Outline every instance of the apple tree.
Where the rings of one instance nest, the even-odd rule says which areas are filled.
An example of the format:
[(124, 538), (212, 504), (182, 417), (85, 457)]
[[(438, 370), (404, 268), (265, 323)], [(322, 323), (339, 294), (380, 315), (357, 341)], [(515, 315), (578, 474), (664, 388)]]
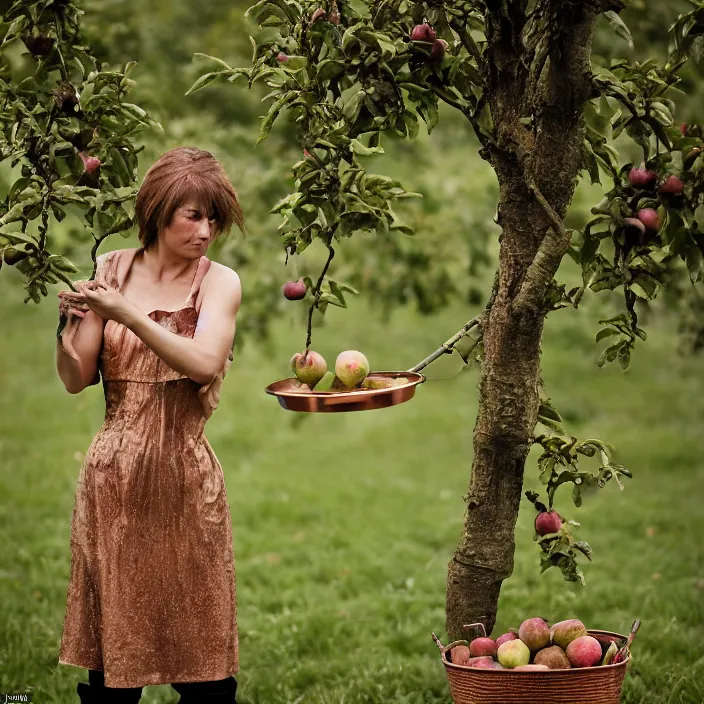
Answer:
[[(456, 348), (466, 361), (480, 361), (479, 410), (474, 430), (474, 456), (462, 532), (448, 568), (446, 612), (449, 638), (460, 637), (462, 624), (481, 621), (492, 631), (501, 584), (513, 571), (514, 537), (527, 455), (534, 443), (542, 447), (538, 466), (545, 496), (527, 493), (539, 514), (549, 514), (556, 491), (566, 484), (577, 507), (584, 492), (630, 476), (629, 470), (613, 461), (612, 445), (598, 439), (577, 439), (568, 433), (544, 389), (540, 369), (540, 350), (546, 316), (559, 308), (577, 308), (584, 296), (601, 291), (617, 292), (623, 300), (622, 313), (598, 322), (597, 342), (606, 342), (598, 365), (617, 363), (626, 369), (634, 352), (647, 336), (638, 311), (664, 288), (688, 278), (689, 286), (701, 279), (704, 250), (702, 132), (698, 125), (676, 126), (674, 114), (680, 73), (690, 53), (701, 54), (704, 38), (704, 0), (692, 0), (670, 30), (671, 45), (665, 61), (599, 60), (592, 48), (597, 21), (607, 21), (616, 34), (631, 42), (629, 29), (619, 15), (625, 0), (457, 0), (451, 3), (404, 0), (260, 0), (246, 12), (259, 26), (250, 67), (234, 67), (219, 58), (200, 55), (212, 65), (192, 86), (190, 94), (217, 80), (269, 86), (269, 108), (261, 123), (259, 141), (266, 139), (275, 121), (286, 112), (294, 125), (302, 156), (293, 166), (295, 189), (272, 207), (281, 216), (280, 243), (287, 257), (301, 257), (314, 242), (328, 253), (319, 276), (304, 278), (310, 304), (305, 348), (311, 345), (312, 312), (346, 306), (345, 297), (357, 293), (353, 287), (328, 275), (337, 248), (366, 231), (403, 238), (413, 233), (397, 214), (399, 200), (420, 195), (407, 191), (400, 181), (366, 171), (364, 158), (383, 153), (383, 138), (415, 138), (421, 119), (430, 131), (437, 124), (440, 101), (457, 110), (477, 135), (480, 156), (493, 166), (499, 185), (497, 220), (501, 228), (499, 262), (483, 311), (414, 369), (419, 370)], [(574, 520), (537, 522), (542, 570), (557, 566), (568, 581), (584, 581), (576, 559), (591, 556), (589, 544), (573, 536)], [(583, 229), (568, 229), (564, 222), (579, 180), (602, 184), (606, 193)], [(582, 285), (570, 289), (556, 277), (566, 256), (582, 269)]]
[(69, 0), (16, 0), (2, 15), (0, 22), (0, 161), (11, 166), (10, 186), (0, 203), (0, 265), (13, 266), (22, 273), (28, 300), (38, 304), (48, 293), (47, 286), (61, 281), (75, 291), (69, 275), (79, 270), (72, 262), (51, 248), (49, 230), (70, 213), (82, 223), (81, 239), (90, 249), (94, 274), (99, 245), (113, 233), (128, 234), (134, 223), (138, 145), (134, 139), (142, 130), (160, 127), (144, 111), (127, 98), (135, 83), (130, 76), (136, 63), (128, 63), (122, 71), (105, 69), (82, 41), (79, 23), (82, 12)]

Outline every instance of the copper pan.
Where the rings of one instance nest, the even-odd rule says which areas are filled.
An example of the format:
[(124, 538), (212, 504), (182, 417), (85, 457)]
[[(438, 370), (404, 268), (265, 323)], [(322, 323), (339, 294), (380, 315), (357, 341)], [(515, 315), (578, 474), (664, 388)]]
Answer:
[(427, 379), (419, 372), (399, 371), (390, 371), (380, 372), (374, 371), (372, 376), (392, 378), (406, 377), (409, 381), (404, 384), (386, 389), (354, 389), (347, 391), (334, 391), (314, 392), (305, 387), (301, 390), (297, 380), (293, 377), (280, 380), (268, 385), (265, 390), (268, 394), (277, 397), (282, 408), (298, 412), (342, 412), (370, 410), (389, 407), (403, 403), (414, 397), (416, 386)]

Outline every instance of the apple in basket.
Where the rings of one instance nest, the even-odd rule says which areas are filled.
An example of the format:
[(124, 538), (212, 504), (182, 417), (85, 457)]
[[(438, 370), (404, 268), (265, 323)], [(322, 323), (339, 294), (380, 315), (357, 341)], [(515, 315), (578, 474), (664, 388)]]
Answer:
[(471, 658), (467, 663), (468, 666), (477, 668), (486, 669), (503, 669), (502, 665), (489, 656), (483, 656), (479, 657)]
[(574, 640), (567, 646), (566, 653), (569, 660), (573, 667), (589, 667), (594, 666), (600, 663), (602, 659), (602, 652), (600, 643), (596, 639), (589, 635), (585, 635)]
[(587, 630), (583, 623), (576, 619), (564, 620), (553, 625), (550, 630), (550, 639), (552, 643), (559, 646), (564, 649), (573, 641), (579, 637), (587, 635)]
[(570, 669), (571, 665), (570, 661), (565, 652), (559, 645), (554, 645), (549, 647), (544, 648), (536, 653), (533, 659), (533, 663), (544, 665), (550, 669)]
[(497, 653), (498, 661), (503, 667), (511, 669), (521, 666), (529, 664), (530, 660), (531, 652), (528, 646), (520, 639), (506, 641), (498, 648)]
[(550, 630), (548, 625), (544, 619), (540, 618), (531, 618), (524, 621), (519, 628), (519, 639), (528, 646), (531, 651), (535, 652), (549, 645), (550, 641)]
[(472, 657), (477, 657), (488, 656), (493, 658), (497, 652), (497, 646), (495, 641), (489, 637), (479, 637), (472, 640), (469, 647), (470, 653)]

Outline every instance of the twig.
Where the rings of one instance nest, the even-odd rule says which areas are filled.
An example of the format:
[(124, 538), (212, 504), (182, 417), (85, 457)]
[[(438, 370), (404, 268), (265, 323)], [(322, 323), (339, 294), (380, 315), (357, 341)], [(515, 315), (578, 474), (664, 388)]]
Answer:
[(466, 333), (473, 328), (481, 325), (483, 314), (467, 322), (461, 329), (445, 342), (441, 346), (422, 361), (406, 371), (413, 372), (417, 372), (424, 368), (444, 354), (451, 354), (453, 348)]
[(472, 116), (468, 111), (468, 107), (463, 106), (451, 95), (435, 84), (431, 84), (431, 90), (441, 99), (449, 105), (455, 108), (461, 112), (467, 117)]
[(319, 278), (314, 288), (314, 300), (310, 307), (308, 314), (308, 318), (307, 335), (305, 351), (307, 352), (311, 344), (312, 330), (312, 317), (314, 309), (316, 308), (320, 297), (320, 291), (324, 277), (335, 254), (335, 252), (331, 245), (332, 237), (332, 232), (329, 239), (326, 243), (330, 253)]
[(95, 241), (91, 249), (91, 258), (93, 262), (93, 270), (89, 280), (93, 281), (97, 271), (97, 251), (99, 247), (102, 242), (108, 235), (106, 235), (102, 238), (98, 238), (93, 235), (94, 241)]

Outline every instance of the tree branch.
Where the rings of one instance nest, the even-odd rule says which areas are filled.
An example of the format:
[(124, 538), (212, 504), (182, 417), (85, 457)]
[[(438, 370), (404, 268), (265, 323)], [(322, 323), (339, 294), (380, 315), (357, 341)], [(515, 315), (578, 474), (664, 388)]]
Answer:
[(531, 176), (526, 175), (526, 182), (546, 214), (552, 223), (552, 227), (548, 229), (528, 270), (518, 293), (513, 302), (513, 307), (518, 310), (537, 310), (563, 258), (571, 240), (571, 235), (565, 228), (560, 218), (538, 188)]
[(419, 363), (407, 370), (410, 372), (418, 372), (440, 357), (445, 354), (451, 354), (453, 348), (465, 334), (475, 327), (481, 327), (482, 322), (485, 312), (467, 322), (461, 329), (445, 342), (440, 347)]
[(313, 290), (314, 299), (309, 309), (308, 316), (306, 345), (305, 350), (307, 352), (311, 344), (312, 332), (312, 318), (314, 309), (317, 307), (321, 292), (322, 283), (332, 260), (335, 255), (335, 251), (331, 244), (333, 236), (332, 231), (329, 238), (325, 243), (329, 251), (329, 255), (318, 280)]
[(431, 84), (431, 91), (435, 94), (442, 100), (449, 105), (455, 108), (461, 112), (469, 119), (468, 106), (463, 106), (457, 99), (442, 88), (434, 84)]

